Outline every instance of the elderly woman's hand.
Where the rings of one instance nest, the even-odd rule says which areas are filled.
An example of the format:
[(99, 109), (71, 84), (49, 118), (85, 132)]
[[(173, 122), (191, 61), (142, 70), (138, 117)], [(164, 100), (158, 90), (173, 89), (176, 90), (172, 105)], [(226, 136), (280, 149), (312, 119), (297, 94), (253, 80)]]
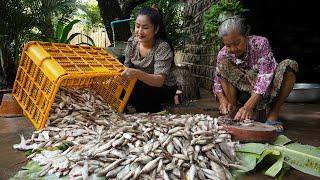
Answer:
[(230, 103), (226, 100), (224, 101), (220, 101), (219, 110), (220, 110), (220, 114), (225, 115), (229, 114), (230, 110), (231, 112), (231, 107), (232, 107)]
[(243, 106), (243, 107), (240, 108), (236, 114), (234, 118), (235, 119), (233, 120), (242, 121), (246, 119), (252, 119), (253, 113), (253, 108), (251, 108)]
[(140, 72), (140, 70), (134, 69), (132, 68), (128, 68), (122, 71), (120, 76), (124, 79), (129, 80), (136, 79), (134, 78), (139, 78)]

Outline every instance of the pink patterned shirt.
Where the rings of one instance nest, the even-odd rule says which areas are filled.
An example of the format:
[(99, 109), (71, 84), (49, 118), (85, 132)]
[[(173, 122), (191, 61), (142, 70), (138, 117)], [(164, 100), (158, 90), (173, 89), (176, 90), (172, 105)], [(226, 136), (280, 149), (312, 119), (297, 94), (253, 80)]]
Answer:
[[(223, 47), (219, 52), (217, 56), (216, 70), (216, 74), (220, 72), (219, 68), (223, 59), (227, 59), (233, 62), (241, 68), (246, 69), (254, 70), (258, 73), (257, 78), (255, 84), (253, 88), (253, 92), (257, 94), (269, 94), (271, 89), (270, 85), (272, 81), (274, 73), (277, 63), (271, 51), (271, 48), (268, 41), (265, 37), (257, 36), (248, 36), (248, 41), (246, 53), (245, 57), (241, 60), (236, 58), (235, 54), (229, 54), (226, 47)], [(220, 82), (220, 78), (216, 75), (214, 78), (213, 92), (216, 94), (222, 91), (222, 87)]]

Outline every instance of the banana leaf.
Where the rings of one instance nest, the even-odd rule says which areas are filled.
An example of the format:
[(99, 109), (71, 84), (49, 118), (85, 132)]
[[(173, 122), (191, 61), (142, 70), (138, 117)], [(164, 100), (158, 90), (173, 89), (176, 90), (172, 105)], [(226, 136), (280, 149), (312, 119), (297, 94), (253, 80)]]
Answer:
[[(39, 172), (41, 172), (43, 167), (38, 164), (37, 162), (33, 161), (29, 161), (26, 165), (21, 168), (21, 170), (13, 177), (9, 179), (14, 180), (34, 180), (32, 179), (41, 180), (64, 180), (71, 179), (67, 176), (62, 177), (58, 178), (55, 174), (48, 175), (48, 174), (42, 177), (38, 177)], [(105, 177), (98, 177), (97, 174), (91, 174), (88, 178), (88, 179), (101, 180), (105, 179)]]
[(241, 163), (241, 166), (245, 167), (245, 169), (236, 170), (239, 172), (247, 172), (253, 170), (256, 166), (257, 159), (258, 159), (260, 155), (252, 153), (242, 152), (237, 152), (237, 156), (239, 159)]
[(271, 144), (276, 145), (284, 145), (289, 143), (293, 141), (291, 140), (287, 137), (283, 135), (279, 135), (281, 136), (278, 136), (276, 140)]
[(284, 161), (292, 167), (298, 170), (311, 175), (315, 176), (320, 177), (320, 152), (319, 148), (307, 145), (303, 145), (298, 143), (293, 143), (285, 146), (273, 146), (272, 148), (279, 151), (283, 154), (284, 158)]
[(240, 152), (244, 152), (258, 154), (258, 155), (262, 154), (267, 147), (267, 145), (266, 144), (256, 143), (247, 143), (243, 145), (242, 145), (240, 149), (236, 151)]
[(266, 172), (264, 174), (268, 176), (275, 177), (281, 170), (283, 166), (284, 158), (284, 156), (281, 156)]
[(58, 179), (65, 180), (69, 178), (65, 177), (67, 176), (58, 178), (57, 176), (53, 174), (44, 176), (45, 177), (38, 177), (39, 171), (40, 173), (43, 167), (39, 165), (39, 164), (34, 161), (29, 161), (26, 165), (22, 167), (22, 170), (21, 170), (13, 177), (10, 179), (13, 180), (31, 179), (44, 180), (54, 180)]
[(271, 155), (279, 156), (281, 153), (278, 151), (274, 150), (266, 149), (261, 155), (258, 160), (257, 163), (258, 165), (266, 156)]
[[(267, 175), (273, 177), (278, 176), (282, 173), (281, 177), (285, 171), (281, 171), (281, 173), (279, 173), (283, 166), (286, 164), (302, 172), (315, 176), (320, 177), (320, 151), (319, 147), (315, 147), (308, 145), (304, 145), (297, 143), (291, 143), (291, 140), (285, 136), (279, 136), (273, 144), (276, 145), (271, 145), (255, 143), (248, 143), (243, 145), (237, 152), (239, 158), (242, 165), (246, 167), (248, 171), (253, 170), (258, 163), (264, 163), (263, 159), (267, 157), (273, 156), (273, 160), (274, 159), (278, 160), (268, 169), (263, 173)], [(257, 157), (254, 160), (254, 154)]]
[(290, 170), (290, 166), (286, 163), (284, 161), (283, 166), (281, 170), (278, 174), (274, 179), (277, 180), (282, 180), (285, 174)]

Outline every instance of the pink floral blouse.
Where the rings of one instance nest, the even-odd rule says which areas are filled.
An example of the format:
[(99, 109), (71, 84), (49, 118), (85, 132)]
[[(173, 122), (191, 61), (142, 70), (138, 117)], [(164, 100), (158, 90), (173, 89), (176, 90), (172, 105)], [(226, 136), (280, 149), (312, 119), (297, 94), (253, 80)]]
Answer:
[[(223, 47), (219, 52), (217, 56), (216, 70), (216, 74), (220, 73), (219, 68), (223, 59), (227, 59), (233, 62), (240, 67), (244, 69), (253, 70), (258, 73), (257, 78), (255, 84), (253, 88), (253, 92), (259, 94), (269, 94), (271, 89), (270, 85), (272, 81), (274, 73), (277, 63), (271, 51), (271, 48), (268, 41), (265, 37), (257, 36), (248, 36), (248, 41), (246, 53), (245, 57), (241, 60), (236, 58), (235, 54), (229, 54), (226, 47)], [(222, 91), (222, 87), (220, 81), (220, 77), (216, 75), (214, 78), (213, 92), (216, 94)]]

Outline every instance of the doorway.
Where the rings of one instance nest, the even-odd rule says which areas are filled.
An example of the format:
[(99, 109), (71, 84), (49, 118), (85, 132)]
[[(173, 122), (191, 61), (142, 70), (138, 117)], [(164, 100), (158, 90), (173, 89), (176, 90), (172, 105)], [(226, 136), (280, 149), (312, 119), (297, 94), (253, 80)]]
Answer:
[(295, 60), (299, 63), (299, 72), (297, 76), (297, 82), (301, 82), (320, 83), (320, 20), (318, 20), (319, 15), (318, 14), (319, 10), (316, 1), (280, 0), (282, 1), (271, 0), (259, 1), (245, 0), (241, 0), (241, 2), (248, 11), (244, 15), (251, 28), (250, 34), (264, 36), (268, 39), (273, 51), (275, 57), (278, 62), (288, 58)]

